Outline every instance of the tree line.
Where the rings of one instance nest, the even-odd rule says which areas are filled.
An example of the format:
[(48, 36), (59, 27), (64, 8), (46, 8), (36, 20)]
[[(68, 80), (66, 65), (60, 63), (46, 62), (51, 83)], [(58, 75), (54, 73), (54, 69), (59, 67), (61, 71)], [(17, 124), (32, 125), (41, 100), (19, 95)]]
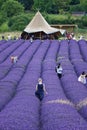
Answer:
[[(42, 12), (46, 14), (64, 14), (66, 12), (70, 13), (78, 11), (87, 12), (87, 0), (60, 0), (62, 1), (58, 0), (0, 0), (0, 25), (5, 31), (6, 27), (8, 30), (10, 26), (12, 30), (14, 27), (14, 31), (16, 29), (22, 30), (27, 23), (28, 23), (32, 16), (27, 14), (27, 12), (29, 13), (33, 12), (37, 12), (35, 11), (40, 10), (40, 12)], [(18, 28), (17, 23), (19, 24), (20, 22), (20, 26)], [(28, 17), (29, 15), (30, 19)], [(16, 23), (13, 22), (17, 21), (16, 22)], [(48, 18), (47, 20), (49, 20)], [(1, 29), (0, 31), (2, 31)]]
[(87, 12), (87, 0), (60, 0), (62, 1), (58, 0), (45, 0), (47, 1), (43, 0), (0, 0), (0, 12), (5, 14), (6, 15), (8, 16), (6, 17), (11, 17), (11, 16), (19, 14), (23, 12), (24, 11), (31, 11), (40, 10), (41, 12), (45, 12), (55, 14), (57, 14), (61, 12), (61, 10), (65, 12), (66, 11), (70, 12), (75, 11), (82, 11)]

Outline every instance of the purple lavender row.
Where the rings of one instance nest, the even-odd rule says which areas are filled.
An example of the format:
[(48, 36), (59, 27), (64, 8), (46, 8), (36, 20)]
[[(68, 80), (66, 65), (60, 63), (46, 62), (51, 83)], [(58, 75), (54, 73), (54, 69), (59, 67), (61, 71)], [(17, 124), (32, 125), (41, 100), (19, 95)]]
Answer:
[[(67, 66), (68, 66), (67, 68), (65, 64), (66, 64), (64, 59), (62, 59), (61, 62), (62, 65), (64, 70), (63, 73), (64, 74), (61, 80), (62, 82), (63, 88), (66, 95), (77, 107), (77, 104), (83, 99), (84, 99), (87, 94), (86, 89), (83, 84), (79, 83), (77, 77), (77, 76), (72, 65), (68, 59), (67, 62)], [(77, 47), (78, 46), (76, 42), (74, 40), (73, 43), (71, 41), (69, 45), (70, 49), (69, 47), (70, 52), (71, 52), (72, 48), (73, 50), (72, 52), (74, 52), (74, 50), (79, 47)], [(77, 58), (77, 61), (79, 61), (79, 58), (78, 57), (75, 58), (74, 56), (73, 59), (70, 60), (76, 62), (76, 58)], [(80, 54), (78, 49), (77, 50), (78, 53), (77, 54), (75, 50), (76, 55)], [(68, 53), (71, 54), (68, 56), (72, 56), (74, 54), (72, 53)], [(76, 46), (76, 48), (74, 47)], [(83, 114), (82, 115), (83, 117)]]
[[(73, 70), (73, 67), (71, 67), (71, 63), (69, 61), (69, 56), (68, 58), (69, 50), (69, 44), (68, 40), (63, 40), (60, 42), (60, 46), (57, 58), (57, 59), (58, 64), (60, 62), (61, 63), (62, 62), (64, 68), (66, 68), (70, 71), (70, 74)], [(63, 69), (65, 70), (63, 72), (67, 70)]]
[(4, 60), (6, 61), (1, 64), (0, 65), (0, 79), (4, 78), (9, 72), (13, 67), (14, 64), (12, 63), (10, 57), (13, 56), (17, 56), (19, 61), (20, 59), (24, 53), (28, 48), (28, 47), (32, 44), (28, 42), (30, 41), (26, 41), (22, 44), (12, 53), (11, 54), (6, 60)]
[(85, 61), (87, 62), (87, 41), (83, 40), (81, 40), (78, 42), (80, 49), (81, 53)]
[[(26, 55), (23, 55), (21, 59), (21, 60), (18, 61), (16, 65), (17, 67), (21, 67), (25, 68), (26, 64), (25, 63), (30, 60), (32, 59), (33, 60), (33, 57), (35, 53), (36, 53), (39, 48), (40, 44), (41, 46), (41, 41), (40, 40), (36, 40), (30, 47), (29, 51), (27, 51)], [(30, 54), (30, 52), (33, 52), (34, 53), (31, 58), (31, 59), (29, 58), (28, 53)], [(36, 46), (38, 46), (37, 50), (34, 52)], [(33, 47), (32, 48), (32, 46), (33, 46)]]
[[(42, 42), (42, 44), (39, 48), (39, 49), (35, 54), (27, 69), (27, 71), (22, 81), (21, 82), (21, 83), (18, 88), (19, 89), (25, 88), (28, 87), (28, 89), (33, 89), (31, 90), (35, 91), (35, 86), (39, 77), (40, 77), (41, 73), (41, 67), (43, 59), (46, 53), (49, 48), (50, 44), (50, 41), (46, 40), (46, 42), (45, 40), (43, 44)], [(29, 87), (33, 85), (34, 85), (34, 87)], [(34, 92), (33, 93), (34, 95)]]
[[(39, 75), (40, 77), (41, 66), (41, 62), (44, 57), (45, 54), (49, 46), (49, 43), (45, 43), (41, 45), (40, 44), (39, 50), (37, 50), (31, 62), (31, 64), (29, 64), (25, 74), (17, 89), (17, 92), (14, 98), (13, 99), (5, 108), (0, 114), (0, 129), (7, 130), (39, 130), (39, 100), (35, 97), (34, 93), (35, 91), (35, 87), (38, 77)], [(34, 64), (36, 63), (36, 56), (38, 61), (37, 63), (39, 64)], [(38, 68), (37, 69), (37, 70), (34, 69)], [(32, 52), (32, 47), (31, 50)], [(35, 63), (34, 62), (35, 60)]]
[(58, 41), (54, 40), (51, 42), (51, 45), (49, 49), (49, 51), (46, 56), (44, 62), (43, 60), (43, 64), (46, 64), (43, 66), (44, 68), (43, 67), (44, 71), (47, 71), (52, 69), (55, 70), (55, 64), (50, 64), (55, 61), (57, 55), (56, 56), (55, 53), (57, 54), (58, 49), (59, 49), (59, 45), (60, 45)]
[(6, 40), (0, 40), (0, 46), (7, 42)]
[[(10, 72), (5, 78), (0, 81), (0, 88), (2, 89), (3, 93), (1, 91), (0, 95), (0, 99), (2, 99), (0, 103), (0, 109), (4, 108), (2, 107), (4, 106), (12, 99), (16, 91), (17, 86), (25, 73), (25, 71), (34, 53), (37, 49), (40, 43), (36, 44), (34, 44), (24, 53), (22, 57), (24, 57), (28, 58), (25, 60), (24, 58), (22, 59), (21, 57), (17, 64), (15, 65), (15, 69), (14, 67)], [(25, 63), (25, 67), (19, 67), (16, 65), (19, 64), (20, 61), (21, 63), (21, 61)], [(4, 96), (3, 94), (4, 92)]]
[[(70, 51), (71, 51), (70, 56), (71, 59), (76, 60), (83, 60), (82, 57), (82, 56), (79, 49), (78, 42), (75, 40), (70, 40), (69, 48), (71, 48)], [(73, 55), (72, 56), (72, 54), (73, 54)]]
[(1, 53), (0, 54), (0, 64), (6, 60), (12, 52), (16, 50), (21, 44), (23, 44), (24, 41), (23, 40), (19, 40), (14, 44), (11, 45), (13, 46), (6, 48), (8, 49), (6, 49)]
[[(72, 40), (70, 43), (71, 47), (70, 45), (70, 59), (75, 69), (78, 76), (84, 71), (87, 71), (87, 64), (82, 58), (81, 52), (80, 52), (78, 43), (77, 42)], [(77, 52), (78, 52), (78, 53), (77, 54)], [(73, 53), (74, 53), (74, 54), (73, 55)], [(76, 56), (73, 56), (74, 55)]]
[[(86, 86), (81, 83), (78, 83), (78, 81), (74, 83), (76, 84), (72, 84), (73, 87), (75, 87), (71, 90), (73, 91), (79, 94), (74, 95), (76, 94), (74, 92), (72, 97), (75, 98), (74, 101), (75, 103), (76, 101), (76, 105), (78, 110), (83, 117), (87, 120), (87, 107), (86, 103), (87, 97), (86, 99), (87, 95), (87, 90)], [(79, 58), (81, 54), (80, 53), (80, 49), (79, 52), (77, 55), (77, 60), (72, 59), (71, 57), (71, 59), (73, 62), (73, 64), (75, 68), (75, 70), (78, 76), (84, 71), (86, 71), (87, 73), (87, 63), (82, 60), (79, 59)], [(77, 42), (77, 45), (75, 41), (72, 45), (72, 46), (73, 47), (69, 49), (72, 50), (73, 49), (74, 52), (74, 48), (73, 46), (78, 46), (76, 47), (78, 50), (79, 47)], [(73, 55), (73, 52), (72, 54), (70, 50), (70, 52), (70, 54)]]
[[(46, 67), (44, 66), (47, 64), (45, 63), (49, 61), (49, 54), (50, 55), (48, 51), (48, 54), (46, 58), (46, 60), (48, 56), (48, 61), (45, 62), (44, 62), (43, 66), (43, 77), (48, 93), (47, 97), (46, 95), (42, 103), (41, 112), (41, 118), (42, 126), (42, 130), (55, 130), (53, 129), (58, 130), (58, 129), (61, 130), (72, 130), (76, 129), (81, 130), (86, 130), (87, 128), (87, 126), (85, 120), (83, 120), (83, 118), (78, 114), (73, 105), (70, 101), (66, 98), (62, 88), (59, 80), (55, 72), (54, 65), (56, 65), (56, 63), (55, 61), (50, 62), (49, 66), (48, 67), (47, 66)], [(53, 66), (53, 69), (52, 67), (49, 71), (50, 66)], [(47, 67), (47, 72), (46, 70), (44, 70), (44, 67), (45, 69)], [(56, 49), (55, 51), (55, 55), (56, 57)], [(55, 56), (53, 60), (53, 57), (52, 56), (53, 61), (55, 59)], [(52, 51), (51, 52), (52, 54)]]
[(5, 40), (0, 40), (0, 45), (1, 45), (7, 41)]
[[(67, 40), (64, 40), (60, 41), (60, 44), (61, 50), (59, 49), (58, 57), (61, 58), (66, 58), (67, 60), (68, 56), (68, 41)], [(62, 53), (63, 51), (63, 55)]]
[(83, 71), (87, 72), (87, 63), (79, 59), (77, 60), (73, 60), (73, 62), (72, 62), (74, 67), (78, 77)]
[[(68, 73), (74, 72), (73, 69), (73, 67), (70, 62), (69, 57), (69, 45), (68, 40), (63, 40), (60, 42), (60, 46), (57, 58), (58, 64), (59, 62), (62, 63), (63, 67), (63, 73), (67, 73), (67, 69), (68, 71)], [(60, 55), (61, 53), (61, 57)]]
[(60, 41), (54, 40), (51, 41), (51, 45), (50, 48), (52, 49), (49, 49), (49, 54), (48, 52), (45, 58), (45, 60), (49, 58), (50, 59), (56, 59), (56, 56), (54, 52), (57, 51), (58, 51), (60, 43), (58, 42)]
[(11, 40), (10, 41), (2, 42), (4, 43), (0, 45), (0, 53), (6, 49), (10, 46), (14, 44), (15, 42)]

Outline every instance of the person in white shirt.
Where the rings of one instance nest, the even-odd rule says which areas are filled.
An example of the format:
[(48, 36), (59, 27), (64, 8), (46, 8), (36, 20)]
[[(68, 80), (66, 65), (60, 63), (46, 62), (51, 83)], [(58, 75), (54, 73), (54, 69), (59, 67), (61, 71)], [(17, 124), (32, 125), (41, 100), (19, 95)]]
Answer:
[(31, 36), (30, 38), (30, 42), (33, 43), (33, 37)]
[(59, 78), (59, 80), (62, 76), (63, 69), (60, 63), (59, 63), (57, 67), (56, 65), (56, 71)]
[(86, 80), (87, 74), (83, 71), (81, 75), (78, 77), (78, 81), (84, 84), (86, 84), (87, 82)]
[(9, 35), (7, 36), (8, 40), (11, 40), (11, 38), (12, 40), (11, 35)]

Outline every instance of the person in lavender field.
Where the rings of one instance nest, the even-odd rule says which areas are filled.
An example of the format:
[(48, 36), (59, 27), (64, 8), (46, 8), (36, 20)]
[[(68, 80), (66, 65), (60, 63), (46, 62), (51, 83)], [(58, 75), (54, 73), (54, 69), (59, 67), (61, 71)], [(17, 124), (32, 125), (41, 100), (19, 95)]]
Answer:
[(79, 77), (78, 76), (78, 81), (84, 84), (86, 84), (87, 82), (86, 80), (87, 74), (83, 71)]
[(47, 90), (46, 92), (45, 84), (43, 84), (43, 82), (41, 78), (38, 79), (38, 84), (36, 85), (36, 89), (35, 94), (37, 98), (41, 101), (42, 101), (44, 97), (44, 93), (48, 94)]
[(30, 38), (31, 45), (33, 43), (33, 39), (34, 37), (33, 34)]
[(5, 38), (3, 34), (2, 36), (2, 40), (5, 40)]
[(9, 34), (8, 33), (7, 39), (10, 40), (12, 39), (11, 35)]
[(13, 63), (17, 63), (18, 59), (18, 57), (16, 56), (11, 56), (11, 62)]
[(57, 73), (57, 75), (59, 78), (59, 80), (62, 76), (63, 69), (60, 63), (59, 62), (58, 67), (57, 65), (55, 69)]

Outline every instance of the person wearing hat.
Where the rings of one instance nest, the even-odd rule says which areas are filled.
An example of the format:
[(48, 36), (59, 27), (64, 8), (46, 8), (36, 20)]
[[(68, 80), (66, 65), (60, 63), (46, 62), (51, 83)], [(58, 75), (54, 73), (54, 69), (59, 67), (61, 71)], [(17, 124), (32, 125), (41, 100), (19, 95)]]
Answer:
[(37, 98), (41, 101), (42, 101), (44, 97), (44, 93), (48, 94), (45, 88), (45, 83), (44, 85), (41, 78), (38, 79), (38, 84), (36, 85), (36, 89), (35, 94)]

